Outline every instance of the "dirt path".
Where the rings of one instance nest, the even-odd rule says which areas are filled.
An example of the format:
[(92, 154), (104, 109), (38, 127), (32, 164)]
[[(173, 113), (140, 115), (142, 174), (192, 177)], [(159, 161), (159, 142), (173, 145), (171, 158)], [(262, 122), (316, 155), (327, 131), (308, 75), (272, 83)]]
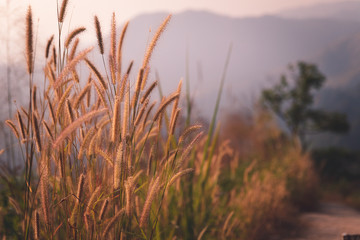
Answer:
[(313, 213), (306, 213), (301, 216), (301, 221), (304, 226), (303, 231), (298, 233), (296, 238), (288, 239), (291, 240), (338, 240), (342, 239), (342, 233), (355, 234), (360, 234), (360, 212), (341, 204), (335, 203), (323, 203), (319, 212)]

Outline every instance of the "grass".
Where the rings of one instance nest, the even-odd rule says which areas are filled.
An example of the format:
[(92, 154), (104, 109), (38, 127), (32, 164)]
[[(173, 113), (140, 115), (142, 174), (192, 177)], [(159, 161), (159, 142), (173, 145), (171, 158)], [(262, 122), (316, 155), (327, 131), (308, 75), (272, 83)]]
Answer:
[[(226, 68), (231, 52), (230, 48), (210, 128), (204, 133), (199, 125), (180, 125), (181, 112), (179, 105), (182, 81), (174, 92), (157, 103), (150, 97), (159, 84), (147, 79), (150, 68), (151, 55), (172, 16), (167, 17), (157, 30), (145, 54), (141, 68), (135, 73), (137, 77), (132, 81), (133, 63), (122, 63), (122, 46), (126, 36), (127, 22), (117, 39), (115, 14), (112, 19), (109, 53), (105, 51), (100, 21), (94, 18), (98, 48), (92, 47), (82, 50), (78, 49), (79, 36), (85, 29), (81, 27), (74, 30), (62, 42), (63, 26), (68, 1), (64, 0), (58, 10), (58, 45), (54, 37), (50, 37), (45, 52), (44, 78), (43, 87), (34, 85), (34, 49), (31, 8), (28, 8), (26, 34), (26, 58), (29, 81), (29, 105), (18, 109), (16, 118), (6, 122), (18, 140), (19, 150), (22, 154), (24, 168), (10, 170), (4, 165), (1, 170), (2, 187), (0, 235), (24, 239), (249, 239), (260, 239), (284, 222), (289, 222), (298, 206), (305, 206), (313, 189), (315, 176), (308, 156), (303, 155), (294, 141), (282, 135), (266, 114), (259, 110), (250, 122), (226, 122), (221, 129), (216, 123), (217, 112), (225, 79)], [(88, 56), (90, 52), (99, 51), (103, 65), (101, 71)], [(78, 71), (80, 65), (89, 69), (86, 77)]]
[(208, 147), (209, 153), (204, 162), (203, 154), (206, 144), (207, 136), (202, 137), (192, 152), (192, 156), (185, 164), (189, 167), (194, 168), (194, 173), (185, 177), (165, 198), (166, 210), (161, 216), (162, 226), (169, 226), (161, 231), (164, 239), (175, 237), (182, 239), (196, 239), (200, 236), (204, 239), (263, 239), (273, 234), (295, 227), (297, 219), (297, 213), (302, 209), (309, 209), (317, 206), (317, 178), (312, 166), (311, 159), (302, 153), (300, 147), (297, 143), (283, 135), (267, 112), (262, 110), (257, 110), (250, 119), (240, 115), (232, 115), (225, 121), (222, 128), (218, 127), (215, 131), (214, 137)]
[[(183, 152), (188, 146), (184, 144), (178, 145), (176, 141), (171, 146), (165, 143), (174, 135), (167, 129), (167, 134), (161, 134), (166, 108), (172, 104), (173, 110), (170, 129), (174, 129), (179, 109), (177, 105), (181, 87), (154, 107), (150, 103), (153, 84), (147, 92), (143, 71), (147, 69), (152, 52), (170, 17), (166, 18), (151, 42), (144, 58), (144, 63), (139, 72), (135, 83), (130, 83), (131, 62), (127, 72), (120, 72), (122, 43), (126, 29), (122, 33), (119, 39), (117, 55), (113, 49), (109, 54), (110, 65), (105, 68), (110, 70), (111, 74), (101, 72), (86, 56), (95, 49), (76, 50), (77, 42), (72, 43), (72, 39), (86, 29), (82, 28), (73, 30), (62, 44), (62, 41), (57, 49), (50, 39), (45, 56), (49, 56), (49, 48), (55, 49), (52, 56), (46, 59), (45, 70), (45, 86), (42, 97), (38, 97), (38, 88), (33, 84), (34, 48), (32, 32), (32, 13), (29, 7), (27, 15), (27, 62), (31, 96), (28, 109), (17, 112), (17, 121), (6, 121), (15, 134), (24, 153), (25, 171), (25, 179), (24, 200), (17, 204), (24, 206), (21, 210), (24, 219), (22, 233), (24, 238), (92, 238), (122, 237), (149, 238), (153, 235), (164, 194), (173, 178), (178, 178), (183, 170), (179, 162)], [(100, 23), (95, 16), (99, 52), (104, 60), (105, 56)], [(87, 83), (79, 80), (77, 66), (85, 63), (90, 71)], [(59, 20), (59, 36), (61, 36), (63, 17), (60, 13)], [(66, 13), (64, 1), (59, 12)], [(116, 43), (118, 39), (113, 39), (112, 44)], [(152, 109), (154, 114), (149, 114)]]

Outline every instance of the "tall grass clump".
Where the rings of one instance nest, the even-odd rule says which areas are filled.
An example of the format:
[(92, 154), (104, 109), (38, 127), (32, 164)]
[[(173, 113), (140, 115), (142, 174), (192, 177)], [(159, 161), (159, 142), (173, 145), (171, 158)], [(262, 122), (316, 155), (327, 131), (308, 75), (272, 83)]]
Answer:
[[(17, 110), (16, 120), (8, 120), (7, 123), (17, 138), (25, 165), (22, 197), (13, 200), (13, 204), (18, 206), (18, 214), (22, 216), (21, 227), (16, 230), (20, 238), (31, 239), (154, 239), (165, 195), (171, 183), (192, 170), (183, 168), (183, 162), (187, 160), (183, 152), (191, 152), (191, 136), (183, 136), (183, 143), (179, 144), (174, 134), (179, 113), (178, 103), (181, 91), (181, 83), (178, 89), (157, 104), (151, 97), (157, 82), (146, 83), (150, 67), (150, 59), (154, 48), (170, 20), (170, 14), (164, 21), (155, 34), (145, 54), (143, 64), (139, 70), (136, 79), (132, 81), (133, 63), (122, 63), (122, 48), (128, 23), (124, 25), (121, 34), (117, 40), (115, 16), (113, 14), (110, 52), (106, 53), (99, 19), (95, 17), (96, 36), (104, 68), (98, 68), (90, 58), (89, 53), (98, 51), (93, 48), (79, 49), (79, 34), (87, 29), (83, 27), (75, 29), (63, 38), (63, 28), (69, 1), (63, 0), (58, 10), (58, 38), (51, 36), (45, 50), (44, 80), (43, 87), (35, 85), (40, 82), (33, 73), (34, 65), (33, 18), (30, 6), (26, 18), (26, 59), (29, 78), (29, 105)], [(171, 126), (163, 123), (167, 110), (171, 105), (173, 109), (169, 119)], [(87, 67), (87, 73), (78, 71), (81, 65)], [(122, 67), (127, 64), (127, 70)]]
[[(228, 116), (222, 126), (218, 125), (214, 130), (214, 134), (208, 145), (209, 134), (194, 138), (198, 142), (191, 151), (190, 156), (184, 163), (185, 167), (194, 169), (193, 174), (186, 175), (179, 181), (172, 184), (165, 198), (166, 209), (161, 216), (162, 225), (171, 224), (166, 230), (158, 229), (160, 235), (166, 240), (169, 236), (184, 239), (265, 239), (284, 230), (294, 228), (297, 222), (297, 214), (300, 210), (314, 208), (317, 203), (317, 178), (310, 157), (302, 152), (298, 143), (286, 135), (279, 129), (269, 113), (254, 106), (254, 113), (249, 116), (238, 114)], [(188, 129), (196, 136), (196, 125)], [(208, 152), (204, 159), (204, 151)]]
[[(317, 184), (318, 180), (310, 157), (302, 152), (299, 142), (283, 133), (267, 111), (255, 106), (255, 113), (250, 116), (232, 115), (227, 118), (223, 136), (231, 140), (232, 146), (238, 149), (237, 161), (230, 160), (224, 167), (224, 175), (221, 180), (223, 188), (232, 190), (232, 195), (229, 201), (232, 207), (239, 211), (238, 217), (240, 221), (240, 228), (245, 236), (254, 239), (261, 239), (266, 238), (268, 234), (293, 227), (296, 223), (296, 214), (301, 210), (311, 210), (317, 207), (318, 191)], [(235, 182), (240, 182), (242, 187), (236, 187)]]
[[(25, 173), (14, 176), (5, 166), (0, 166), (0, 184), (6, 186), (0, 193), (1, 209), (0, 234), (21, 239), (264, 239), (281, 227), (292, 225), (298, 209), (313, 207), (316, 202), (316, 179), (309, 156), (303, 153), (296, 141), (280, 131), (268, 113), (256, 107), (250, 118), (239, 115), (230, 116), (221, 126), (216, 120), (231, 52), (231, 46), (226, 60), (212, 119), (206, 132), (200, 124), (191, 125), (189, 113), (185, 125), (181, 126), (181, 80), (175, 91), (157, 102), (151, 97), (160, 83), (149, 78), (150, 62), (153, 51), (171, 19), (171, 14), (166, 18), (155, 33), (146, 51), (140, 69), (134, 71), (133, 62), (122, 62), (122, 49), (129, 23), (125, 23), (118, 35), (114, 13), (111, 22), (111, 37), (109, 47), (104, 40), (99, 19), (94, 16), (94, 27), (97, 46), (80, 50), (80, 35), (87, 29), (80, 27), (70, 30), (68, 35), (64, 36), (64, 24), (69, 1), (63, 0), (58, 7), (58, 25), (57, 34), (50, 37), (46, 45), (42, 83), (34, 73), (35, 59), (32, 12), (29, 6), (26, 18), (26, 59), (29, 81), (29, 105), (17, 109), (16, 115), (5, 122), (17, 138), (24, 165), (16, 170)], [(90, 54), (98, 53), (103, 65), (98, 67), (95, 60), (90, 58)], [(188, 114), (191, 109), (190, 96), (187, 90)]]

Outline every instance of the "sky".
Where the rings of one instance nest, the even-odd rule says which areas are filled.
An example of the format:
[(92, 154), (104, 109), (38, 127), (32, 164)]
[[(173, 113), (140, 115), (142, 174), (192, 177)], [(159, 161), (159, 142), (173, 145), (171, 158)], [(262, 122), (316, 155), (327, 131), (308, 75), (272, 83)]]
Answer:
[[(116, 16), (118, 22), (123, 22), (143, 13), (163, 11), (175, 13), (190, 9), (195, 10), (206, 10), (225, 15), (236, 17), (256, 16), (274, 13), (285, 9), (294, 8), (301, 6), (307, 6), (318, 3), (333, 2), (337, 2), (342, 0), (247, 0), (125, 0), (70, 0), (67, 15), (68, 25), (72, 29), (79, 26), (85, 25), (85, 27), (93, 27), (93, 16), (98, 15), (100, 22), (104, 22), (103, 32), (107, 33), (110, 24), (105, 24), (106, 22), (110, 23), (112, 13), (115, 12)], [(50, 36), (57, 27), (56, 20), (56, 0), (0, 0), (0, 5), (4, 6), (5, 1), (9, 1), (15, 5), (19, 5), (20, 9), (19, 13), (23, 12), (29, 4), (32, 6), (34, 19), (38, 26), (40, 36)], [(63, 0), (58, 0), (60, 5)]]
[[(75, 20), (96, 14), (97, 14), (101, 17), (105, 17), (115, 11), (118, 15), (118, 19), (123, 21), (131, 18), (139, 14), (146, 12), (162, 11), (177, 12), (189, 9), (209, 10), (215, 12), (226, 15), (235, 16), (250, 16), (267, 14), (276, 12), (285, 9), (292, 8), (326, 2), (335, 2), (341, 0), (254, 0), (126, 0), (70, 0), (70, 14), (72, 13)], [(44, 16), (51, 16), (56, 5), (56, 0), (20, 0), (26, 5), (31, 4), (38, 13)]]

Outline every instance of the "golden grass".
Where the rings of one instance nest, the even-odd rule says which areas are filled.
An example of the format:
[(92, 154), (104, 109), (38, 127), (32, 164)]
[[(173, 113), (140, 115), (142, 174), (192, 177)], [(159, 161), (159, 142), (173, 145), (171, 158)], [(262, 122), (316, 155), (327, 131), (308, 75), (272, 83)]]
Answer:
[(33, 70), (33, 28), (32, 11), (30, 5), (27, 11), (26, 22), (26, 52), (27, 70), (30, 75), (31, 74)]
[(98, 39), (98, 44), (101, 56), (102, 55), (104, 54), (104, 46), (102, 34), (100, 23), (97, 16), (94, 17), (94, 22), (96, 31), (97, 41)]
[(49, 55), (50, 49), (51, 46), (54, 38), (54, 35), (52, 35), (47, 42), (45, 53), (45, 58), (47, 59)]
[[(207, 157), (203, 160), (205, 144), (208, 136), (200, 133), (188, 144), (189, 149), (185, 149), (182, 155), (184, 159), (177, 162), (192, 169), (187, 170), (184, 166), (169, 182), (169, 188), (165, 195), (163, 206), (164, 210), (160, 217), (160, 226), (169, 226), (160, 233), (161, 238), (165, 239), (174, 237), (182, 239), (263, 239), (268, 238), (279, 230), (292, 226), (296, 223), (297, 209), (301, 208), (303, 203), (307, 204), (312, 201), (312, 205), (317, 203), (313, 195), (316, 190), (316, 178), (311, 161), (308, 156), (303, 154), (296, 142), (286, 137), (276, 126), (267, 113), (257, 110), (253, 117), (248, 118), (232, 115), (226, 120), (222, 129), (218, 128), (209, 144)], [(195, 125), (182, 132), (183, 136), (193, 135), (199, 130), (200, 126)], [(180, 181), (176, 178), (181, 174), (185, 181)], [(181, 135), (179, 141), (183, 142)], [(186, 157), (190, 154), (190, 158)]]
[(58, 22), (63, 23), (65, 17), (67, 6), (69, 1), (67, 0), (63, 0), (61, 6), (58, 18)]
[[(166, 162), (170, 149), (163, 148), (168, 138), (161, 133), (161, 123), (167, 107), (175, 101), (171, 126), (173, 134), (180, 111), (177, 106), (180, 95), (180, 88), (161, 103), (152, 118), (151, 109), (156, 108), (156, 103), (149, 104), (150, 95), (157, 85), (156, 81), (144, 91), (144, 67), (138, 71), (134, 90), (130, 88), (132, 61), (126, 73), (121, 73), (121, 51), (128, 23), (124, 27), (120, 37), (116, 57), (116, 22), (113, 14), (111, 47), (109, 52), (110, 68), (105, 68), (105, 74), (87, 57), (92, 47), (81, 51), (76, 55), (79, 40), (78, 35), (86, 29), (81, 27), (70, 32), (62, 46), (54, 47), (53, 36), (48, 40), (45, 51), (46, 63), (44, 69), (46, 79), (44, 91), (38, 91), (37, 87), (31, 84), (30, 109), (16, 112), (17, 124), (10, 120), (5, 121), (19, 140), (20, 147), (26, 150), (24, 156), (26, 167), (26, 205), (23, 222), (24, 237), (28, 239), (32, 235), (36, 239), (93, 238), (123, 237), (130, 238), (152, 238), (155, 230), (163, 197), (158, 194), (165, 191), (168, 185), (191, 171), (191, 169), (173, 168)], [(27, 15), (27, 37), (26, 41), (28, 72), (32, 76), (33, 63), (32, 15), (30, 6)], [(160, 27), (148, 49), (145, 61), (148, 75), (150, 58), (154, 47), (170, 18), (169, 16)], [(85, 65), (96, 78), (96, 82), (89, 76), (86, 84), (77, 71), (77, 65)], [(101, 55), (105, 54), (99, 19), (95, 16), (96, 35)], [(61, 34), (68, 1), (64, 0), (59, 11), (59, 34)], [(179, 160), (184, 147), (176, 144), (171, 149), (179, 153), (178, 157), (172, 153), (171, 161)], [(37, 172), (32, 170), (37, 161)], [(111, 75), (107, 74), (106, 69), (110, 69)], [(53, 56), (49, 58), (51, 47)], [(42, 209), (40, 213), (34, 209)], [(45, 95), (39, 97), (40, 92)]]
[[(98, 68), (88, 56), (93, 47), (80, 51), (76, 54), (80, 39), (79, 34), (86, 30), (81, 27), (73, 30), (61, 44), (60, 39), (68, 1), (64, 0), (58, 13), (59, 46), (55, 47), (52, 35), (46, 46), (44, 73), (45, 79), (44, 90), (32, 84), (34, 61), (32, 23), (32, 15), (30, 6), (26, 18), (26, 60), (30, 83), (29, 109), (23, 108), (16, 115), (16, 121), (9, 120), (5, 121), (18, 139), (25, 164), (24, 194), (18, 201), (23, 201), (20, 235), (25, 239), (118, 239), (260, 239), (276, 227), (276, 222), (290, 219), (294, 211), (294, 202), (302, 202), (313, 188), (315, 177), (309, 157), (302, 154), (292, 140), (285, 137), (271, 122), (267, 114), (258, 114), (249, 122), (233, 117), (238, 122), (227, 121), (222, 130), (211, 128), (209, 133), (199, 132), (201, 125), (189, 126), (182, 132), (180, 101), (182, 80), (172, 94), (163, 97), (160, 103), (150, 102), (150, 97), (159, 83), (149, 76), (151, 56), (172, 15), (166, 18), (155, 33), (146, 51), (141, 68), (133, 74), (133, 62), (129, 63), (125, 73), (122, 69), (122, 48), (129, 22), (125, 24), (117, 40), (115, 14), (111, 21), (111, 40), (109, 53), (105, 52), (99, 19), (94, 17), (97, 40), (104, 68)], [(90, 74), (85, 80), (78, 70), (79, 65), (86, 67)], [(109, 66), (105, 65), (104, 57), (109, 57)]]
[[(78, 35), (86, 30), (86, 28), (84, 27), (80, 27), (75, 29), (67, 36), (67, 37), (64, 44), (66, 48), (68, 48), (73, 39)], [(51, 44), (52, 38), (51, 40), (48, 44), (48, 45)]]

